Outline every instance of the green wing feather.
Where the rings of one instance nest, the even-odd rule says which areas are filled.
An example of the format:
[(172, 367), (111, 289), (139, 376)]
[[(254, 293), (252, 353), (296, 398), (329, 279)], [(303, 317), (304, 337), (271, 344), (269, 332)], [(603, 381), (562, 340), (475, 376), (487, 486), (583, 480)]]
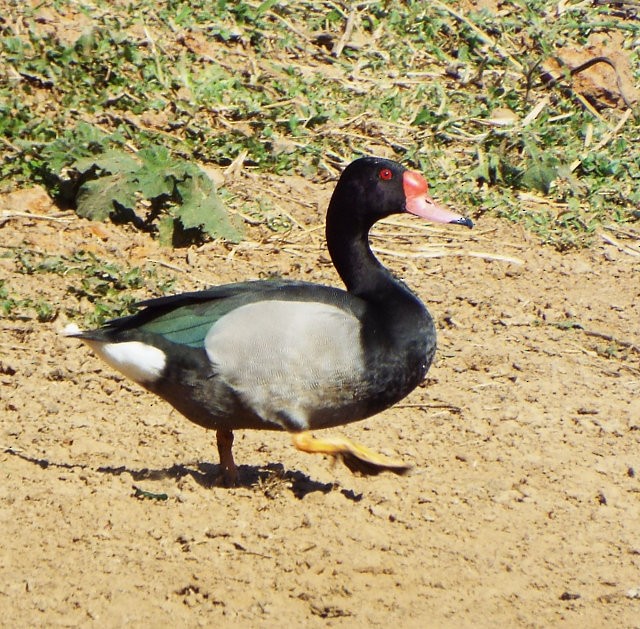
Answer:
[(133, 315), (112, 320), (102, 328), (82, 333), (82, 337), (115, 342), (144, 337), (159, 336), (170, 342), (194, 348), (203, 348), (205, 337), (213, 325), (222, 317), (233, 310), (249, 303), (274, 299), (303, 300), (318, 298), (334, 301), (337, 295), (345, 295), (344, 291), (302, 282), (286, 280), (261, 280), (226, 285), (202, 291), (186, 293), (153, 299), (139, 303), (141, 310)]
[(211, 327), (223, 316), (238, 306), (237, 299), (228, 298), (208, 301), (198, 304), (190, 304), (171, 309), (136, 327), (140, 331), (159, 335), (174, 343), (194, 347), (202, 347), (206, 336)]

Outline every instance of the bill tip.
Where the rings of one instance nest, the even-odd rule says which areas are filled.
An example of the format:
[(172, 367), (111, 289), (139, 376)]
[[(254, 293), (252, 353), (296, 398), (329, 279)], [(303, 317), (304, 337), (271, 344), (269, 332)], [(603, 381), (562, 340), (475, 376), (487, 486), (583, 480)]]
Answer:
[(474, 225), (472, 220), (470, 218), (466, 217), (461, 217), (457, 219), (450, 222), (453, 224), (456, 224), (468, 227), (469, 228), (473, 228)]

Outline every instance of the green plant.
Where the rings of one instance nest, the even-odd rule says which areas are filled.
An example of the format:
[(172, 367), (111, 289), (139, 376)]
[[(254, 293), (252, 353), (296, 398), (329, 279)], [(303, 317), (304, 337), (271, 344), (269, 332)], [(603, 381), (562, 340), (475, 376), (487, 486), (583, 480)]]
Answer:
[(9, 290), (4, 280), (0, 280), (0, 312), (4, 318), (11, 320), (27, 320), (35, 318), (38, 322), (46, 322), (54, 320), (57, 315), (57, 311), (53, 305), (44, 300), (35, 300), (28, 298), (20, 298), (9, 295)]
[[(142, 267), (122, 268), (116, 264), (98, 259), (94, 253), (83, 251), (77, 251), (70, 256), (50, 256), (28, 251), (17, 251), (15, 255), (16, 268), (18, 272), (30, 275), (52, 273), (69, 279), (68, 292), (76, 297), (79, 305), (78, 309), (65, 313), (72, 318), (83, 317), (85, 326), (97, 326), (112, 318), (129, 314), (135, 310), (135, 304), (147, 295), (142, 289), (150, 290), (157, 295), (172, 290), (173, 281), (160, 278), (153, 267)], [(46, 302), (27, 299), (17, 300), (4, 295), (0, 284), (0, 299), (3, 309), (14, 315), (18, 312), (24, 313), (24, 308), (34, 308), (40, 321), (47, 321), (54, 319), (57, 315), (56, 309)], [(88, 311), (84, 306), (84, 302), (92, 305)]]
[[(65, 193), (63, 171), (76, 163), (79, 169), (69, 181), (86, 185), (83, 194), (102, 208), (151, 225), (169, 242), (185, 223), (203, 225), (190, 211), (181, 212), (181, 188), (199, 187), (196, 163), (227, 165), (240, 159), (247, 168), (324, 177), (358, 155), (382, 151), (425, 171), (439, 197), (457, 205), (523, 222), (545, 241), (560, 247), (588, 245), (595, 226), (608, 221), (635, 221), (640, 201), (640, 144), (637, 140), (637, 113), (624, 121), (622, 112), (591, 104), (572, 86), (568, 71), (551, 78), (545, 64), (563, 48), (583, 50), (591, 33), (619, 33), (623, 38), (620, 53), (628, 58), (637, 84), (640, 62), (637, 46), (640, 24), (609, 4), (570, 3), (562, 8), (546, 0), (504, 3), (498, 15), (451, 2), (370, 2), (350, 7), (334, 2), (311, 2), (176, 0), (160, 4), (147, 0), (118, 4), (97, 0), (94, 11), (84, 13), (88, 25), (74, 41), (67, 41), (37, 20), (39, 8), (25, 3), (11, 3), (11, 19), (1, 23), (0, 54), (10, 71), (0, 78), (0, 128), (6, 149), (0, 161), (0, 175), (13, 186), (29, 180), (44, 183), (53, 194)], [(161, 197), (146, 195), (145, 177), (108, 162), (116, 151), (138, 161), (140, 169), (154, 161), (170, 172)], [(532, 209), (522, 202), (523, 194), (538, 195), (549, 207), (532, 219)], [(569, 205), (573, 219), (553, 208)], [(126, 213), (111, 192), (128, 202)], [(220, 222), (205, 233), (218, 235)], [(29, 23), (28, 30), (13, 29), (18, 23)], [(344, 38), (347, 24), (353, 26), (352, 36)], [(82, 179), (92, 168), (96, 179)]]
[(110, 218), (117, 222), (130, 222), (139, 227), (148, 230), (158, 230), (162, 243), (176, 245), (190, 233), (194, 239), (200, 239), (203, 233), (213, 237), (221, 237), (231, 241), (239, 241), (241, 231), (230, 219), (216, 192), (213, 182), (199, 167), (186, 161), (173, 158), (164, 147), (151, 149), (143, 149), (133, 156), (121, 151), (111, 151), (75, 161), (66, 172), (69, 179), (63, 181), (65, 189), (70, 189), (79, 215), (94, 220), (103, 220)]

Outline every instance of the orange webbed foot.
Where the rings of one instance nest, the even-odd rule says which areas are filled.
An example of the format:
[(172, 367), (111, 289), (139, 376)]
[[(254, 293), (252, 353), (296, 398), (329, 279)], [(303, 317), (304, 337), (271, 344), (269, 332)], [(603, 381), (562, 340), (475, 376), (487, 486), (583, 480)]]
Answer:
[(293, 444), (298, 450), (309, 453), (321, 453), (330, 455), (341, 459), (352, 472), (368, 476), (377, 475), (382, 472), (387, 471), (400, 475), (406, 474), (412, 466), (373, 451), (344, 437), (331, 437), (323, 439), (317, 439), (308, 432), (301, 432), (292, 435)]

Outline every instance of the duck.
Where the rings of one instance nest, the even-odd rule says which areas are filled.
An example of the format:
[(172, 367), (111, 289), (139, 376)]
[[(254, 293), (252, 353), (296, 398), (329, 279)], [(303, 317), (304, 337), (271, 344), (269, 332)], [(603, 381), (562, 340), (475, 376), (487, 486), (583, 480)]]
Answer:
[(331, 197), (326, 216), (326, 246), (344, 288), (288, 279), (250, 280), (141, 301), (135, 313), (112, 320), (97, 329), (83, 331), (71, 323), (62, 333), (83, 342), (111, 367), (167, 402), (191, 422), (216, 432), (220, 476), (226, 487), (239, 483), (239, 471), (233, 456), (234, 431), (247, 429), (285, 431), (290, 433), (294, 447), (303, 452), (325, 454), (344, 462), (352, 472), (372, 476), (384, 471), (405, 474), (412, 466), (340, 436), (318, 438), (311, 433), (366, 419), (396, 404), (423, 382), (436, 352), (436, 329), (433, 318), (419, 298), (373, 255), (369, 242), (369, 232), (374, 223), (390, 215), (409, 213), (429, 222), (473, 226), (470, 218), (459, 215), (434, 201), (424, 176), (392, 160), (376, 157), (360, 157), (344, 168)]

